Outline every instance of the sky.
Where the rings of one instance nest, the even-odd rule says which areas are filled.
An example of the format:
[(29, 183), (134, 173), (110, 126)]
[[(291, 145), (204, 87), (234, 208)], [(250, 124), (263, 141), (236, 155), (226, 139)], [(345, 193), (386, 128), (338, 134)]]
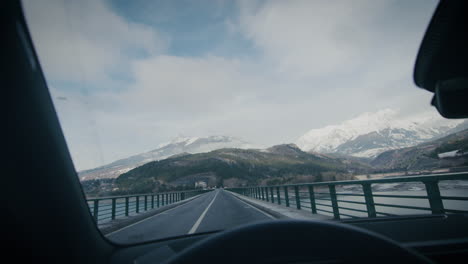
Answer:
[(26, 18), (76, 169), (81, 170), (93, 168), (116, 160), (147, 151), (180, 135), (200, 137), (214, 135), (234, 136), (256, 145), (265, 146), (294, 142), (309, 130), (343, 122), (365, 112), (374, 112), (386, 108), (397, 109), (402, 116), (435, 111), (429, 104), (432, 94), (415, 86), (412, 77), (414, 63), (421, 40), (437, 3), (433, 0), (279, 1), (241, 1), (219, 0), (206, 1), (80, 0), (23, 0)]

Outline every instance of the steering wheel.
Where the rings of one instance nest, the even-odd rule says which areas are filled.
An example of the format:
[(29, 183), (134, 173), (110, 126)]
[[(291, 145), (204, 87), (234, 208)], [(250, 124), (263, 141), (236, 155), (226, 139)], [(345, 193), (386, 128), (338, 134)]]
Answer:
[(345, 224), (321, 221), (279, 220), (281, 221), (263, 222), (244, 226), (220, 233), (199, 242), (184, 250), (167, 261), (171, 264), (202, 263), (311, 263), (315, 262), (326, 263), (365, 263), (369, 262), (378, 263), (384, 262), (397, 263), (433, 263), (423, 256), (399, 245), (390, 239), (366, 230)]

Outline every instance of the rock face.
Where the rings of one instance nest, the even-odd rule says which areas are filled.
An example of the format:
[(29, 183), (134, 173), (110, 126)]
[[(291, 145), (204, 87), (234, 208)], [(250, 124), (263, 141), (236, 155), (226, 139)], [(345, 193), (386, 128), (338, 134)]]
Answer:
[(156, 149), (113, 162), (109, 164), (93, 169), (78, 172), (79, 176), (81, 180), (115, 178), (121, 174), (149, 162), (164, 159), (173, 156), (206, 152), (222, 148), (250, 148), (252, 145), (240, 139), (226, 136), (210, 136), (208, 137), (180, 137), (176, 138), (170, 142), (159, 145)]
[(377, 156), (381, 153), (388, 150), (414, 146), (468, 128), (468, 121), (458, 120), (450, 120), (429, 114), (421, 115), (403, 119), (398, 117), (398, 112), (390, 109), (386, 109), (373, 113), (364, 113), (357, 117), (337, 125), (333, 125), (318, 129), (313, 129), (308, 132), (299, 138), (296, 143), (302, 150), (323, 153), (336, 153), (361, 157), (373, 158)]

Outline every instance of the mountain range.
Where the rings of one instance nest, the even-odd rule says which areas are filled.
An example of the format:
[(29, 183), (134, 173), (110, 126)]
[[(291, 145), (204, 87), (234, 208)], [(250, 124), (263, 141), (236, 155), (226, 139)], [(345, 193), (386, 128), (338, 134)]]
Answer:
[[(350, 162), (361, 162), (368, 163), (386, 151), (412, 147), (426, 142), (430, 142), (468, 128), (468, 121), (444, 119), (440, 117), (431, 115), (420, 115), (407, 118), (399, 118), (398, 111), (386, 109), (373, 113), (364, 113), (356, 117), (341, 123), (311, 130), (299, 138), (295, 143), (301, 150), (317, 157), (338, 159)], [(238, 138), (225, 136), (209, 136), (207, 137), (178, 137), (169, 142), (159, 145), (153, 150), (116, 161), (109, 164), (92, 169), (78, 172), (80, 180), (99, 179), (112, 179), (131, 170), (150, 162), (162, 160), (172, 157), (189, 154), (205, 153), (224, 148), (254, 149), (255, 145)], [(267, 152), (273, 148), (262, 150)], [(370, 164), (376, 166), (381, 163)]]
[(382, 153), (370, 162), (370, 165), (375, 168), (386, 170), (396, 170), (400, 171), (419, 170), (460, 167), (464, 166), (468, 166), (468, 129), (454, 133), (439, 139), (423, 143), (416, 146), (391, 150)]
[(204, 153), (180, 155), (162, 160), (147, 163), (121, 175), (116, 179), (115, 184), (121, 194), (130, 193), (141, 193), (159, 191), (166, 185), (193, 188), (200, 180), (209, 186), (219, 186), (232, 187), (244, 185), (273, 184), (278, 184), (300, 182), (308, 182), (332, 180), (343, 180), (352, 178), (353, 173), (362, 173), (367, 171), (369, 167), (360, 163), (352, 162), (346, 160), (308, 153), (303, 151), (293, 144), (276, 145), (265, 150), (251, 149), (225, 148)]
[(252, 148), (253, 145), (238, 138), (226, 136), (211, 136), (207, 137), (178, 137), (169, 142), (161, 144), (155, 149), (150, 151), (118, 160), (109, 164), (92, 169), (78, 172), (79, 177), (81, 180), (115, 178), (121, 174), (149, 162), (165, 159), (172, 156), (184, 153), (201, 153), (223, 148)]
[(460, 171), (467, 168), (468, 164), (468, 129), (428, 142), (422, 143), (416, 146), (385, 151), (372, 160), (338, 154), (323, 154), (303, 151), (294, 144), (277, 145), (266, 149), (252, 149), (224, 148), (202, 153), (192, 154), (185, 152), (161, 160), (148, 162), (120, 175), (115, 179), (107, 179), (103, 181), (83, 181), (85, 191), (90, 195), (99, 196), (129, 194), (188, 189), (200, 186), (212, 187), (217, 186), (232, 187), (250, 185), (272, 185), (355, 179), (355, 175), (381, 174), (382, 172), (417, 174), (421, 172), (441, 172)]
[(312, 129), (298, 139), (296, 143), (302, 150), (323, 153), (337, 153), (359, 157), (374, 158), (380, 154), (388, 150), (409, 147), (433, 140), (468, 128), (468, 120), (451, 120), (428, 114), (415, 116), (408, 118), (399, 118), (398, 111), (389, 109), (385, 109), (374, 113), (364, 113), (354, 118), (341, 123), (342, 124), (331, 125), (317, 129)]

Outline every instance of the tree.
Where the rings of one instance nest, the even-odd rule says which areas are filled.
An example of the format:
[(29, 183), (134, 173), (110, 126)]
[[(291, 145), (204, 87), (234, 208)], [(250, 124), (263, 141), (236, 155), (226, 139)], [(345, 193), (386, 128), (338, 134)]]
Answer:
[(321, 172), (318, 172), (318, 173), (315, 180), (317, 182), (322, 182), (323, 181), (323, 177)]

